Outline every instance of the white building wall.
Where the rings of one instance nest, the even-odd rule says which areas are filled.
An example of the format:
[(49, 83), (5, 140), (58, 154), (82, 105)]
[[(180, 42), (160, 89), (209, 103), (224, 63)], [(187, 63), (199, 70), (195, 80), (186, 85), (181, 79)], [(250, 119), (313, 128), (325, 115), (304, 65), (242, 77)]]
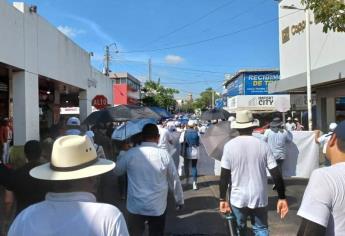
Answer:
[[(293, 76), (301, 74), (306, 72), (306, 39), (305, 30), (303, 30), (298, 34), (292, 35), (292, 26), (297, 24), (305, 20), (305, 14), (303, 10), (297, 10), (283, 9), (279, 7), (279, 15), (280, 19), (279, 21), (280, 67), (281, 78), (282, 80)], [(345, 66), (345, 48), (344, 44), (345, 40), (345, 33), (329, 32), (327, 34), (322, 32), (323, 24), (315, 24), (311, 13), (311, 21), (313, 22), (310, 27), (310, 38), (311, 60), (311, 66), (312, 70), (318, 69), (338, 62), (343, 61)], [(303, 8), (299, 0), (284, 0), (280, 2), (279, 6), (287, 6), (293, 5), (300, 8)], [(339, 79), (335, 76), (341, 74), (345, 75), (345, 67), (341, 68), (337, 67), (333, 74), (329, 74), (329, 80)], [(287, 27), (289, 27), (289, 32), (290, 40), (283, 44), (282, 41), (282, 30)], [(314, 76), (318, 76), (319, 72), (311, 75)]]
[[(111, 104), (113, 100), (112, 89), (112, 81), (96, 70), (91, 67), (89, 53), (81, 48), (52, 25), (36, 13), (31, 13), (28, 6), (22, 3), (14, 3), (12, 7), (6, 0), (0, 0), (0, 63), (7, 64), (24, 72), (23, 76), (13, 75), (14, 99), (18, 102), (14, 104), (14, 116), (19, 113), (15, 111), (19, 101), (21, 106), (38, 108), (38, 99), (31, 100), (29, 98), (27, 101), (16, 98), (20, 93), (14, 91), (20, 91), (24, 89), (16, 86), (28, 86), (25, 90), (26, 94), (38, 94), (38, 82), (37, 89), (25, 82), (15, 81), (17, 78), (25, 79), (33, 77), (43, 76), (68, 84), (75, 86), (83, 90), (82, 94), (83, 100), (82, 102), (81, 117), (85, 118), (91, 111), (91, 101), (94, 96), (100, 94), (105, 95)], [(24, 115), (21, 119), (32, 119), (30, 120), (17, 120), (17, 130), (23, 130), (23, 134), (24, 139), (19, 141), (20, 145), (26, 138), (39, 138), (38, 116), (29, 115), (25, 111), (26, 117)], [(24, 124), (29, 126), (23, 129)]]

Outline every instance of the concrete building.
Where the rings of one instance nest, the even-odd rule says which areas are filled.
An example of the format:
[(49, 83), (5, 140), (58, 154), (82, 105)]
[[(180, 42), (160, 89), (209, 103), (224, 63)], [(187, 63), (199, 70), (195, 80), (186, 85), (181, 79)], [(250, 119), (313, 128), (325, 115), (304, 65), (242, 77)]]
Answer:
[[(316, 102), (317, 106), (314, 109), (314, 127), (326, 130), (329, 122), (340, 121), (345, 118), (345, 84), (344, 80), (345, 76), (345, 33), (331, 32), (323, 33), (322, 29), (323, 25), (314, 23), (313, 15), (311, 13), (310, 22), (310, 47), (311, 69), (311, 82), (313, 94), (316, 94)], [(283, 9), (282, 6), (289, 6), (293, 5), (299, 8), (303, 8), (299, 0), (284, 0), (279, 3), (279, 46), (280, 54), (280, 81), (274, 82), (269, 85), (270, 92), (280, 92), (284, 91), (293, 92), (301, 92), (306, 93), (306, 61), (307, 55), (306, 51), (305, 14), (303, 10), (295, 10)]]
[(131, 104), (136, 105), (140, 104), (141, 88), (141, 82), (132, 75), (126, 72), (118, 72), (116, 73), (110, 74), (110, 79), (114, 80), (113, 85), (113, 104), (116, 105), (124, 105)]
[(249, 109), (253, 111), (263, 112), (264, 111), (276, 111), (276, 108), (280, 102), (286, 102), (290, 103), (290, 99), (289, 95), (280, 95), (272, 94), (268, 92), (268, 84), (279, 80), (279, 70), (275, 69), (244, 69), (246, 70), (241, 70), (232, 75), (228, 74), (225, 75), (224, 89), (222, 96), (224, 104), (224, 108), (231, 112), (235, 112), (238, 110)]
[(91, 103), (93, 97), (99, 94), (106, 96), (108, 101), (112, 101), (112, 81), (93, 68), (90, 63), (90, 54), (77, 45), (39, 15), (36, 8), (28, 6), (23, 3), (14, 3), (12, 7), (6, 0), (0, 0), (0, 116), (13, 117), (14, 133), (14, 144), (21, 145), (31, 139), (39, 139), (42, 126), (48, 127), (53, 123), (59, 122), (60, 106), (79, 106), (81, 121), (92, 111)]

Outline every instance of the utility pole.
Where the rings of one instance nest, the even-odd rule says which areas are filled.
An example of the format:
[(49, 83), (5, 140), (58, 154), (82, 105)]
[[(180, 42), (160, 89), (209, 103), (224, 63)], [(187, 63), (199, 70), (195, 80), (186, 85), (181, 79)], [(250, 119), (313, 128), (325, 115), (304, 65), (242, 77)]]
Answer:
[(110, 59), (110, 55), (109, 46), (107, 46), (109, 45), (105, 46), (105, 53), (104, 57), (105, 63), (105, 69), (104, 74), (107, 76), (109, 76), (109, 71), (110, 71), (109, 67)]
[(306, 64), (307, 68), (306, 72), (307, 76), (307, 96), (308, 120), (308, 130), (311, 131), (312, 131), (313, 120), (312, 113), (312, 108), (311, 79), (311, 66), (310, 42), (310, 18), (309, 9), (305, 9), (305, 14), (306, 20), (305, 18), (306, 24), (305, 28), (306, 34)]
[(151, 71), (152, 73), (151, 68), (152, 70), (151, 65), (151, 57), (148, 61), (148, 80), (151, 81), (151, 75), (152, 77)]
[(214, 90), (210, 91), (212, 92), (212, 109), (214, 109), (215, 99), (215, 91)]

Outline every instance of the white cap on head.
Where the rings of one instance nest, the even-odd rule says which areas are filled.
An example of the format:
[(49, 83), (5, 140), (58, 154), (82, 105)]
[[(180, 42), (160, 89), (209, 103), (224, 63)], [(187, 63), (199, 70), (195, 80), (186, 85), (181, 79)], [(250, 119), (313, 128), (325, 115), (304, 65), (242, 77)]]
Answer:
[(329, 131), (333, 131), (332, 132), (336, 129), (337, 125), (337, 124), (333, 122), (334, 123), (330, 123), (329, 127)]
[(293, 118), (289, 117), (288, 116), (287, 121), (291, 121), (292, 119)]
[(187, 124), (188, 126), (193, 127), (195, 124), (194, 120), (189, 120)]

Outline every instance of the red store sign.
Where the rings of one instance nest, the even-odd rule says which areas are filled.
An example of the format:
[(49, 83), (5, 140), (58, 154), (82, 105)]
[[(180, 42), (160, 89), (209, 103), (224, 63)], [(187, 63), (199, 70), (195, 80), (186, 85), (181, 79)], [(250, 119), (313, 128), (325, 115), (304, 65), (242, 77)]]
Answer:
[(92, 106), (93, 106), (97, 109), (102, 109), (107, 107), (108, 103), (107, 98), (103, 95), (96, 95), (92, 100)]

